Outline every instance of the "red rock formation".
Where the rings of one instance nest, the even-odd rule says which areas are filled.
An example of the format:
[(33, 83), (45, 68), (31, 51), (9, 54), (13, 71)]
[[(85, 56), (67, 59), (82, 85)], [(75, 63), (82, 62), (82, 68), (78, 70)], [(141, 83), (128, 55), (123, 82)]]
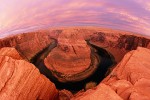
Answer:
[(19, 53), (23, 55), (22, 56), (25, 58), (23, 59), (31, 60), (32, 58), (33, 57), (39, 52), (43, 50), (45, 48), (50, 44), (52, 40), (49, 38), (47, 33), (45, 32), (30, 32), (32, 33), (27, 33), (21, 34), (6, 38), (0, 40), (0, 48), (5, 47), (12, 47), (16, 48)]
[[(135, 49), (139, 46), (150, 48), (150, 38), (135, 34), (135, 33), (117, 30), (108, 29), (108, 28), (89, 27), (69, 27), (65, 28), (56, 28), (45, 30), (34, 32), (32, 32), (21, 34), (6, 38), (0, 40), (0, 48), (5, 47), (15, 47), (20, 53), (26, 57), (23, 57), (29, 60), (46, 47), (51, 43), (51, 39), (49, 39), (49, 37), (53, 38), (58, 39), (59, 36), (67, 30), (71, 31), (76, 30), (78, 34), (82, 35), (83, 38), (87, 40), (89, 40), (94, 44), (100, 47), (102, 47), (112, 54), (113, 54), (117, 62), (120, 62), (124, 55), (129, 51)], [(117, 50), (117, 54), (116, 52)], [(118, 54), (119, 52), (119, 56)]]
[[(49, 31), (50, 36), (57, 38), (64, 30), (74, 30), (78, 31), (79, 34), (83, 36), (85, 40), (89, 40), (94, 44), (100, 47), (102, 47), (104, 48), (114, 56), (117, 62), (120, 62), (125, 54), (131, 50), (133, 50), (137, 48), (139, 46), (147, 48), (150, 48), (150, 37), (146, 37), (141, 35), (139, 35), (136, 33), (128, 32), (119, 30), (115, 30), (106, 28), (92, 27), (69, 27), (65, 28), (58, 28), (54, 29), (51, 31)], [(54, 34), (58, 34), (54, 36), (53, 36)], [(119, 52), (119, 56), (118, 54)]]
[(150, 50), (145, 48), (138, 47), (137, 50), (134, 50), (125, 55), (125, 56), (121, 62), (119, 63), (111, 73), (111, 74), (104, 79), (96, 88), (87, 90), (88, 91), (79, 93), (72, 98), (72, 100), (101, 100), (115, 100), (119, 99), (120, 100), (121, 98), (124, 100), (150, 100), (150, 94), (149, 96), (150, 86), (150, 60), (149, 58), (150, 54)]
[[(53, 83), (52, 84), (49, 80), (39, 73), (35, 66), (25, 61), (18, 59), (26, 58), (30, 60), (39, 52), (41, 51), (51, 43), (51, 39), (48, 37), (52, 37), (58, 40), (58, 45), (49, 55), (45, 60), (46, 66), (51, 70), (55, 72), (57, 68), (58, 73), (52, 73), (59, 75), (64, 78), (67, 76), (75, 75), (83, 71), (89, 67), (91, 61), (90, 56), (90, 52), (91, 52), (84, 39), (90, 40), (91, 43), (104, 48), (113, 55), (119, 64), (115, 68), (108, 77), (105, 78), (96, 88), (87, 90), (86, 93), (82, 92), (76, 95), (71, 99), (92, 99), (90, 100), (97, 99), (112, 99), (116, 100), (121, 98), (127, 100), (129, 99), (134, 100), (150, 100), (150, 94), (149, 96), (150, 87), (149, 89), (150, 79), (149, 66), (150, 58), (149, 60), (150, 52), (148, 49), (140, 48), (134, 51), (130, 52), (128, 51), (135, 49), (139, 46), (143, 47), (150, 48), (150, 38), (148, 38), (128, 32), (121, 31), (108, 29), (98, 28), (83, 28), (64, 28), (52, 30), (22, 34), (0, 40), (0, 48), (5, 47), (15, 47), (19, 52), (18, 54), (15, 49), (10, 48), (0, 49), (0, 99), (4, 100), (5, 98), (11, 99), (15, 99), (17, 98), (21, 100), (24, 99), (50, 99), (55, 98), (55, 95), (57, 95), (57, 91)], [(60, 92), (61, 97), (65, 95), (69, 98), (71, 97), (69, 92)], [(124, 58), (120, 63), (120, 61), (127, 52), (129, 52)], [(78, 78), (73, 79), (77, 80)], [(86, 76), (84, 72), (85, 77)]]
[(149, 100), (150, 98), (149, 92), (150, 90), (150, 70), (150, 60), (149, 58), (150, 54), (150, 50), (145, 48), (140, 48), (140, 46), (137, 50), (129, 52), (120, 63), (111, 73), (103, 82), (104, 83), (108, 85), (114, 89), (114, 91), (124, 99), (127, 100), (127, 99), (136, 100)]
[[(66, 75), (71, 76), (82, 72), (89, 68), (89, 67), (91, 63), (90, 55), (91, 53), (90, 48), (87, 44), (86, 42), (80, 34), (74, 30), (65, 30), (67, 31), (63, 31), (63, 33), (59, 35), (58, 40), (58, 46), (52, 50), (44, 61), (46, 66), (53, 72), (55, 72), (68, 76)], [(53, 73), (55, 77), (56, 77), (60, 80), (58, 81), (63, 81), (63, 82), (67, 81), (67, 79), (59, 78), (57, 74)], [(77, 81), (79, 79), (75, 79), (74, 82), (75, 80)]]
[[(0, 60), (0, 100), (38, 100), (36, 99), (43, 100), (51, 100), (56, 99), (58, 91), (57, 90), (54, 84), (47, 79), (46, 77), (41, 74), (40, 73), (39, 71), (34, 65), (23, 60), (17, 60), (19, 59), (19, 55), (17, 56), (18, 53), (13, 49), (15, 48), (3, 48), (5, 49), (1, 49)], [(7, 56), (6, 56), (2, 54), (7, 54)], [(11, 58), (15, 55), (17, 55), (13, 58)], [(4, 52), (7, 51), (6, 53)]]
[(77, 96), (71, 99), (72, 100), (122, 100), (122, 98), (117, 95), (110, 87), (104, 84), (99, 84), (95, 89), (91, 89), (86, 91), (87, 92), (80, 93), (77, 95), (75, 95)]

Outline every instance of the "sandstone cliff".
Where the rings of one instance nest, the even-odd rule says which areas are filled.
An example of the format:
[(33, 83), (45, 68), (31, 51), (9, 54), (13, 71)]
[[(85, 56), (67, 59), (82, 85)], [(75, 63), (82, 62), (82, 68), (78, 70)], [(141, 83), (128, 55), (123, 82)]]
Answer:
[(149, 58), (150, 54), (150, 50), (145, 48), (138, 47), (137, 50), (134, 50), (126, 54), (122, 61), (119, 63), (111, 73), (111, 74), (104, 79), (96, 88), (85, 91), (87, 92), (82, 92), (75, 95), (76, 96), (71, 99), (73, 100), (109, 100), (122, 100), (120, 99), (127, 100), (150, 100), (150, 94), (149, 96), (150, 86), (150, 60)]
[(150, 54), (150, 50), (148, 49), (139, 47), (137, 50), (132, 51), (125, 55), (125, 56), (118, 66), (116, 66), (116, 67), (107, 78), (103, 80), (103, 84), (104, 83), (108, 85), (121, 97), (125, 100), (129, 100), (127, 99), (134, 100), (149, 100), (150, 98), (149, 92), (150, 90), (150, 83), (149, 85), (150, 79), (150, 60), (149, 58)]
[(46, 32), (31, 32), (29, 33), (25, 33), (21, 34), (6, 38), (0, 40), (0, 48), (5, 47), (12, 47), (16, 48), (18, 52), (22, 55), (24, 59), (31, 60), (34, 56), (45, 48), (50, 44), (52, 40), (51, 40)]
[(57, 98), (57, 94), (58, 92), (54, 84), (47, 79), (44, 75), (40, 74), (39, 70), (32, 64), (27, 62), (28, 61), (20, 60), (18, 59), (22, 58), (18, 54), (14, 48), (3, 48), (1, 49), (0, 50), (0, 100), (38, 100), (36, 99), (43, 100), (52, 100)]

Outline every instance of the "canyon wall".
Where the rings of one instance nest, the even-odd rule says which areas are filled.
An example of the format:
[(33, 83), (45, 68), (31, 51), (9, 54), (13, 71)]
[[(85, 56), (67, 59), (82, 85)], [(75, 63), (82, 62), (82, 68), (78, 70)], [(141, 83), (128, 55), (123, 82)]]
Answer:
[(63, 33), (63, 31), (70, 31), (70, 32), (74, 30), (75, 32), (76, 30), (76, 34), (78, 34), (83, 37), (84, 37), (84, 39), (89, 41), (93, 44), (103, 48), (107, 50), (111, 54), (115, 57), (117, 63), (120, 62), (124, 55), (128, 52), (132, 50), (135, 50), (138, 46), (148, 48), (150, 48), (150, 37), (143, 36), (136, 33), (129, 32), (118, 30), (109, 29), (105, 28), (89, 27), (71, 27), (69, 28), (59, 28), (53, 29), (48, 31), (50, 36), (56, 39), (58, 39), (59, 35)]
[(96, 45), (105, 49), (113, 55), (114, 55), (115, 58), (117, 62), (121, 61), (121, 60), (126, 53), (131, 50), (135, 50), (138, 46), (143, 47), (150, 48), (150, 38), (139, 35), (138, 35), (135, 33), (117, 30), (108, 29), (106, 28), (88, 27), (69, 27), (67, 28), (58, 28), (43, 30), (35, 32), (33, 32), (25, 33), (2, 39), (0, 39), (0, 48), (5, 47), (15, 47), (22, 56), (27, 59), (30, 60), (37, 54), (49, 45), (53, 40), (54, 39), (58, 40), (59, 35), (63, 33), (63, 31), (75, 31), (77, 32), (74, 34), (80, 35), (82, 38), (83, 36), (85, 40), (88, 40), (95, 45)]
[(45, 32), (33, 32), (29, 33), (26, 33), (20, 34), (10, 37), (5, 38), (0, 40), (0, 48), (5, 47), (12, 47), (16, 48), (19, 53), (23, 56), (23, 58), (30, 61), (34, 56), (48, 46), (52, 41), (49, 37), (47, 33)]

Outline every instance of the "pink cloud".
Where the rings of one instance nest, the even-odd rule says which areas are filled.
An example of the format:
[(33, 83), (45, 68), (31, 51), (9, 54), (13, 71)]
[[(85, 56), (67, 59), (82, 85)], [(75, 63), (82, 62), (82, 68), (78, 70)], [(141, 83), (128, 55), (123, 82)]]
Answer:
[(150, 35), (150, 11), (149, 0), (126, 0), (120, 1), (120, 2), (116, 0), (112, 1), (100, 0), (43, 0), (20, 0), (1, 0), (0, 3), (0, 36), (7, 36), (3, 34), (10, 34), (14, 32), (20, 32), (16, 30), (23, 30), (21, 31), (28, 30), (37, 29), (42, 26), (42, 27), (61, 26), (85, 25), (89, 25), (93, 26), (93, 25), (105, 27), (109, 27), (111, 28), (132, 31), (143, 34), (148, 35)]

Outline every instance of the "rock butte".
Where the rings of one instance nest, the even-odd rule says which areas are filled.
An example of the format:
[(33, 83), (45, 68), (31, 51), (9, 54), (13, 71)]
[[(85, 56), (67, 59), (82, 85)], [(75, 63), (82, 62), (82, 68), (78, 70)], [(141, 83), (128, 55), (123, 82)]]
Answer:
[[(150, 91), (149, 85), (150, 83), (150, 58), (149, 60), (150, 52), (150, 38), (138, 35), (136, 35), (133, 33), (110, 29), (93, 27), (70, 27), (66, 28), (61, 28), (49, 29), (35, 32), (25, 33), (5, 38), (0, 40), (0, 89), (0, 100), (6, 100), (6, 98), (10, 100), (34, 100), (38, 99), (51, 100), (65, 100), (69, 99), (76, 100), (113, 100), (129, 100), (150, 100), (149, 90)], [(74, 94), (66, 90), (58, 90), (52, 82), (39, 72), (39, 71), (33, 64), (29, 63), (33, 61), (35, 56), (47, 47), (53, 42), (53, 39), (56, 39), (58, 43), (56, 47), (50, 52), (45, 60), (46, 65), (50, 70), (54, 69), (48, 64), (52, 64), (56, 70), (61, 72), (67, 75), (70, 74), (76, 74), (81, 72), (88, 68), (91, 62), (90, 53), (90, 48), (84, 40), (89, 40), (93, 44), (105, 49), (113, 55), (118, 64), (114, 68), (108, 76), (100, 83), (95, 87), (86, 91), (79, 91), (78, 93)], [(61, 67), (63, 67), (70, 70), (65, 70)], [(80, 49), (84, 47), (84, 51)], [(77, 61), (73, 60), (77, 58)], [(65, 52), (63, 51), (65, 48)], [(64, 64), (63, 59), (65, 62)]]

